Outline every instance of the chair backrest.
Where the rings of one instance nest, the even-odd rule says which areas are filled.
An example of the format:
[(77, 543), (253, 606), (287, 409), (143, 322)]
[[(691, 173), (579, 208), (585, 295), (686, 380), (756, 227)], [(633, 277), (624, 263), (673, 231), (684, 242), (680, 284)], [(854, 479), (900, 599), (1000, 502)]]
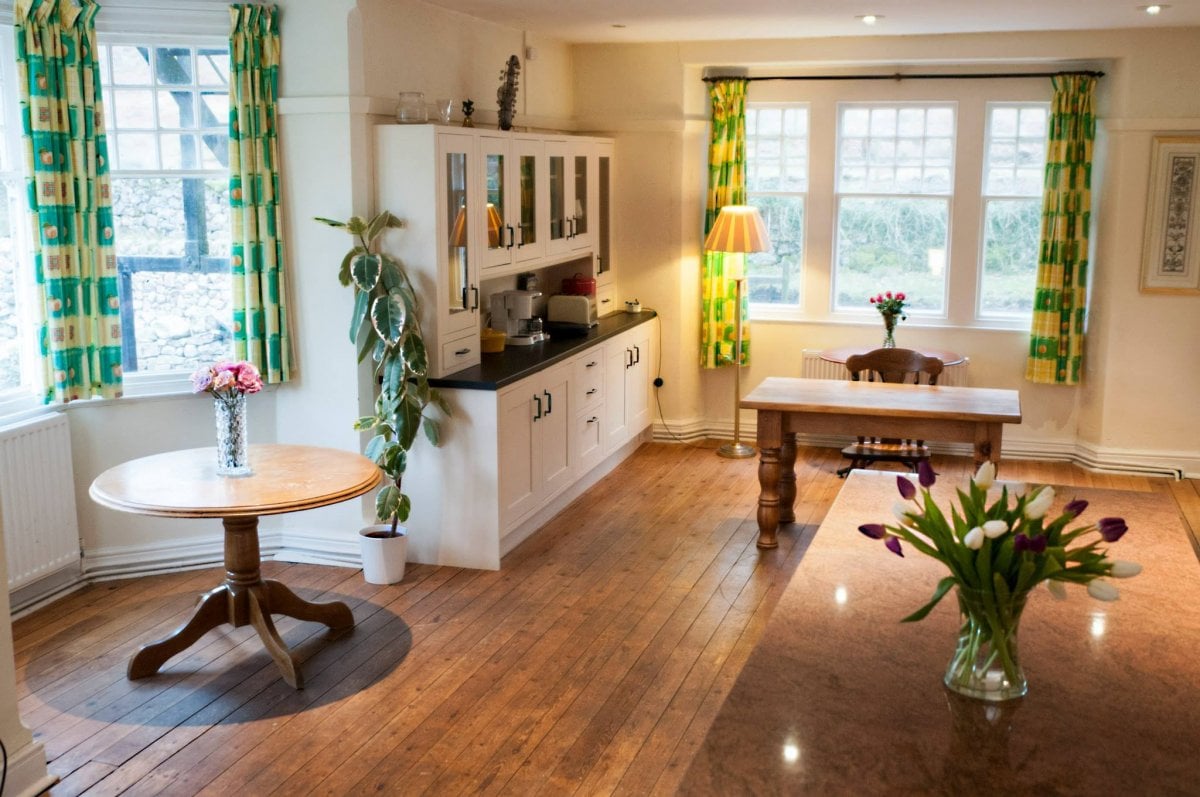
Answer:
[(936, 385), (938, 377), (943, 371), (943, 361), (935, 357), (929, 357), (913, 350), (898, 348), (879, 348), (860, 355), (853, 355), (847, 358), (846, 365), (853, 381), (861, 381), (865, 372), (867, 381), (879, 381), (893, 383), (901, 383), (910, 381), (915, 384), (922, 384), (921, 375), (925, 375), (924, 384)]

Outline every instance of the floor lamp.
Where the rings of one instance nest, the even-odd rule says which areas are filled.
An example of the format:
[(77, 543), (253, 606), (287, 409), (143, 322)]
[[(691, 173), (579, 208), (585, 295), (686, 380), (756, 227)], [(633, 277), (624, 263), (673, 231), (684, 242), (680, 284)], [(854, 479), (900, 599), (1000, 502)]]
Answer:
[[(770, 244), (764, 223), (756, 207), (744, 205), (728, 205), (721, 209), (704, 243), (704, 249), (709, 252), (745, 254), (770, 250)], [(734, 438), (732, 442), (721, 446), (717, 451), (718, 455), (728, 458), (749, 458), (756, 453), (753, 447), (742, 444), (740, 440), (740, 376), (743, 345), (742, 332), (742, 309), (745, 275), (744, 258), (732, 259), (736, 264), (734, 277), (736, 288), (735, 321), (736, 331), (734, 357)]]

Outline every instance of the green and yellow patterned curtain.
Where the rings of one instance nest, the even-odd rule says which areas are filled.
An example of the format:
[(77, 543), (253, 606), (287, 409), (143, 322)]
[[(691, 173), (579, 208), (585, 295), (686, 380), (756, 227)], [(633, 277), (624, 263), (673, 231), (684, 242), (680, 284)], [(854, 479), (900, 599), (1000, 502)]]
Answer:
[(1054, 94), (1049, 126), (1042, 223), (1030, 349), (1025, 378), (1038, 383), (1075, 385), (1080, 381), (1085, 325), (1089, 236), (1091, 204), (1090, 188), (1096, 123), (1093, 108), (1093, 96), (1096, 77), (1081, 75), (1066, 75), (1053, 78)]
[(82, 398), (120, 396), (122, 392), (121, 339), (111, 197), (100, 78), (96, 58), (94, 19), (100, 7), (92, 0), (17, 0), (14, 7), (14, 27), (27, 179), (27, 198), (33, 226), (33, 249), (41, 327), (39, 339), (46, 384), (45, 402), (63, 403)]
[[(722, 206), (746, 203), (745, 163), (745, 103), (748, 81), (743, 78), (713, 82), (710, 88), (712, 114), (709, 153), (709, 171), (704, 232), (706, 237)], [(735, 318), (736, 286), (731, 271), (743, 269), (745, 255), (703, 252), (702, 275), (701, 364), (703, 368), (714, 368), (733, 363), (736, 338)], [(750, 345), (748, 300), (743, 296), (743, 341), (740, 361), (743, 366), (750, 362)]]
[(235, 357), (255, 363), (267, 383), (288, 381), (291, 370), (291, 351), (288, 328), (277, 128), (278, 75), (280, 62), (279, 13), (277, 6), (231, 5), (230, 60), (231, 64), (229, 150), (233, 293)]

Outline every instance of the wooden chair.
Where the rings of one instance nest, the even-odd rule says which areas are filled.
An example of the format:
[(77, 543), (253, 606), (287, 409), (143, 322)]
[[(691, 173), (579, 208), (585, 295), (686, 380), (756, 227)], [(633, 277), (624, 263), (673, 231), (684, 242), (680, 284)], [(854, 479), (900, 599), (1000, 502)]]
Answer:
[[(899, 348), (883, 348), (847, 358), (846, 365), (853, 381), (874, 381), (921, 384), (923, 375), (925, 384), (936, 385), (944, 366), (942, 360), (912, 350)], [(920, 460), (929, 459), (929, 450), (923, 440), (867, 438), (859, 436), (857, 442), (844, 448), (842, 454), (852, 460), (848, 466), (837, 471), (837, 475), (844, 478), (852, 469), (867, 467), (874, 461), (900, 462), (916, 472)]]

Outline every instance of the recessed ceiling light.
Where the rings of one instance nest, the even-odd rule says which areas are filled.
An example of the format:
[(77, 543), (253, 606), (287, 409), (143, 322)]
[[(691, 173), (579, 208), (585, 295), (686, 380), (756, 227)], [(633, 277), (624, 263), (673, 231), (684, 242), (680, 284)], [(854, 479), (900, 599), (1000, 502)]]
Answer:
[(883, 19), (883, 15), (869, 14), (855, 16), (857, 19), (867, 25), (874, 25), (878, 20)]
[(1157, 4), (1150, 4), (1152, 5), (1139, 6), (1138, 9), (1150, 15), (1157, 15), (1171, 6), (1167, 5)]

